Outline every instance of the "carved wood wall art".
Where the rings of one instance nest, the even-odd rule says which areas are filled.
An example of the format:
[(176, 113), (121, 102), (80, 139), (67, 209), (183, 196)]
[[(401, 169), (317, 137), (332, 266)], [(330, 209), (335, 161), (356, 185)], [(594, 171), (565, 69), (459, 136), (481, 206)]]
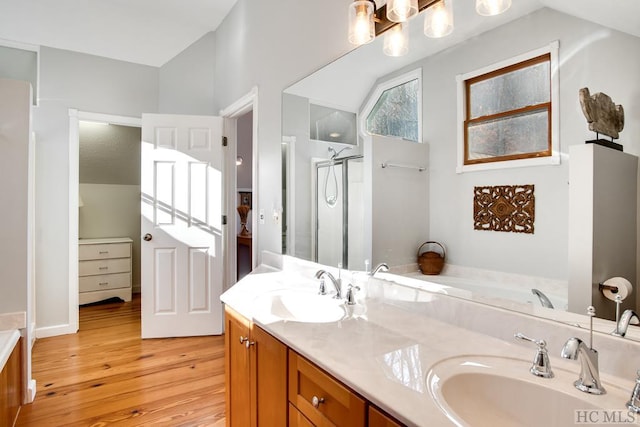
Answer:
[(479, 230), (510, 232), (534, 234), (535, 206), (534, 185), (519, 185), (507, 186), (474, 186), (474, 229)]

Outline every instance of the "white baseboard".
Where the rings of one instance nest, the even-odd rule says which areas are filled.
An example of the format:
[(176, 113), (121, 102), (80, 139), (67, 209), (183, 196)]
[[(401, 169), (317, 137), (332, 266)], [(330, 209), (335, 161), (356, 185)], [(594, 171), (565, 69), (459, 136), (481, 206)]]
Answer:
[(67, 324), (58, 325), (46, 327), (36, 328), (36, 338), (44, 338), (61, 335), (74, 334), (78, 331), (77, 327)]
[(36, 394), (36, 380), (32, 379), (28, 384), (26, 388), (25, 401), (24, 403), (27, 404), (31, 403), (34, 401)]

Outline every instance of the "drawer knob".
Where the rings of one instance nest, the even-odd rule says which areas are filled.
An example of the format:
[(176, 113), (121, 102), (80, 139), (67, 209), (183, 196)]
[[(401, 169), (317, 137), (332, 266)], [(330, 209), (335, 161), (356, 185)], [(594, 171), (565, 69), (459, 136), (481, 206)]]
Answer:
[(311, 402), (314, 408), (318, 408), (320, 405), (321, 404), (325, 402), (325, 399), (323, 398), (318, 398), (318, 397), (314, 395), (312, 398), (312, 402)]
[(146, 241), (151, 241), (152, 239), (152, 235), (150, 233), (146, 233), (143, 238)]
[(243, 344), (247, 341), (248, 341), (249, 338), (247, 337), (240, 336), (239, 339), (241, 344)]

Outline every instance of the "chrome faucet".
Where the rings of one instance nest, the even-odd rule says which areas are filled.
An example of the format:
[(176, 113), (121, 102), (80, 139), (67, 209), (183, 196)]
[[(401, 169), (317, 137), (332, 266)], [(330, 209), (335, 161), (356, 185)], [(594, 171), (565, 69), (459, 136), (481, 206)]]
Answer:
[(614, 335), (624, 337), (626, 334), (628, 327), (633, 319), (636, 319), (636, 324), (640, 323), (640, 318), (632, 309), (628, 309), (623, 312), (618, 321), (616, 325), (616, 329), (611, 334)]
[(599, 395), (607, 393), (600, 381), (598, 363), (598, 352), (592, 347), (593, 337), (593, 318), (595, 315), (595, 308), (589, 305), (587, 312), (590, 318), (590, 344), (588, 347), (583, 341), (578, 338), (573, 337), (568, 339), (562, 349), (561, 354), (563, 358), (575, 360), (579, 358), (581, 365), (579, 379), (574, 382), (574, 386), (578, 389), (584, 392)]
[(561, 356), (567, 359), (579, 359), (581, 364), (579, 379), (574, 382), (574, 386), (581, 391), (598, 395), (607, 393), (602, 385), (599, 378), (598, 359), (598, 352), (594, 349), (587, 346), (583, 341), (578, 338), (572, 337), (567, 341), (562, 349)]
[(387, 264), (383, 262), (383, 263), (378, 264), (369, 274), (371, 275), (369, 276), (373, 276), (379, 271), (389, 271), (389, 268)]
[(531, 288), (531, 292), (538, 297), (542, 306), (548, 308), (554, 308), (553, 304), (551, 302), (547, 296), (541, 291), (535, 288)]
[(626, 405), (628, 409), (640, 415), (640, 369), (637, 374), (636, 382), (629, 401), (628, 401)]
[(338, 299), (342, 297), (341, 288), (340, 282), (337, 280), (335, 278), (331, 273), (324, 270), (319, 270), (315, 275), (316, 280), (317, 279), (321, 279), (325, 276), (328, 277), (332, 284), (333, 284), (336, 291), (336, 294), (334, 298), (338, 298)]
[(537, 340), (527, 337), (521, 333), (517, 333), (513, 336), (518, 340), (527, 341), (536, 344), (537, 348), (537, 351), (532, 364), (530, 371), (533, 375), (545, 378), (553, 378), (554, 374), (551, 368), (550, 362), (546, 346), (546, 342), (543, 340)]

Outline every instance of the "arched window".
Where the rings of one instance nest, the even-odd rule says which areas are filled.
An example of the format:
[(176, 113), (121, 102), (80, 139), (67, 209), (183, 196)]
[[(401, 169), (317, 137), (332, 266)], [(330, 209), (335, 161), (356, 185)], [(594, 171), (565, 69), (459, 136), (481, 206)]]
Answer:
[(379, 84), (375, 89), (361, 113), (361, 129), (367, 134), (371, 134), (397, 137), (416, 142), (422, 142), (422, 127), (421, 123), (422, 99), (421, 68)]

